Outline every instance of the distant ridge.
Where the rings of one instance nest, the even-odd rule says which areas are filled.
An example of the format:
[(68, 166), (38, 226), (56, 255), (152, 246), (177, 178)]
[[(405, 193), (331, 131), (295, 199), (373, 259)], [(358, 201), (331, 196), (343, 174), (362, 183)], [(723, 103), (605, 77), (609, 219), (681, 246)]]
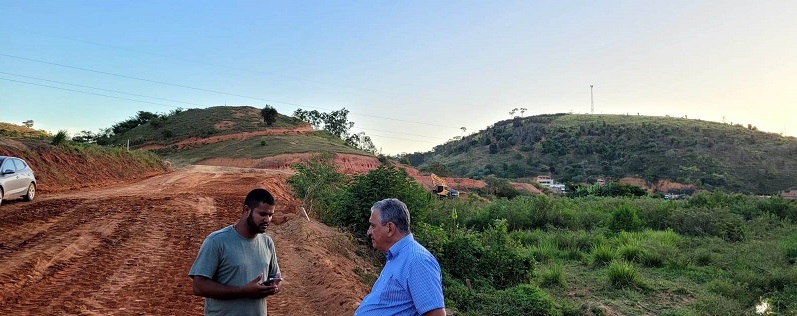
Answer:
[(412, 165), (421, 168), (441, 164), (455, 176), (480, 178), (491, 174), (505, 178), (526, 178), (541, 175), (550, 175), (560, 182), (591, 183), (600, 178), (617, 180), (626, 177), (642, 178), (649, 183), (665, 180), (694, 185), (700, 189), (721, 190), (743, 193), (771, 194), (797, 186), (797, 139), (759, 131), (753, 126), (734, 125), (681, 118), (623, 115), (548, 114), (504, 120), (474, 134), (436, 146), (431, 152), (415, 153), (406, 156)]

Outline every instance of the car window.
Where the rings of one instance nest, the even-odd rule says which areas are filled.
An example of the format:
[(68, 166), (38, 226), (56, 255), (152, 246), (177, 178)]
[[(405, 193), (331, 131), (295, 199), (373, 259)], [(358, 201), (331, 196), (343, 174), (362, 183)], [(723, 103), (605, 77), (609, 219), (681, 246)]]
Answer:
[(11, 159), (5, 159), (5, 160), (0, 167), (0, 172), (4, 172), (7, 170), (15, 170), (15, 167)]
[(25, 169), (26, 167), (26, 165), (22, 160), (18, 159), (12, 159), (16, 168), (16, 171), (19, 172)]

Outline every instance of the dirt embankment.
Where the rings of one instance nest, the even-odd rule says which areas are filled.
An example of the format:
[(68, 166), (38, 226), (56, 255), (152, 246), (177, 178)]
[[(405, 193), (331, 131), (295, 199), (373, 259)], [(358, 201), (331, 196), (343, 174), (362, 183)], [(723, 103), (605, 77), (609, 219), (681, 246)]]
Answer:
[(42, 193), (63, 191), (80, 188), (104, 186), (109, 184), (127, 182), (169, 172), (169, 168), (154, 156), (142, 153), (130, 153), (97, 148), (93, 149), (66, 149), (62, 147), (54, 146), (42, 141), (27, 139), (17, 139), (0, 137), (0, 155), (20, 157), (29, 163), (34, 171), (38, 184), (38, 191)]
[[(477, 180), (466, 178), (440, 177), (447, 182), (448, 187), (461, 191), (468, 191), (474, 189), (486, 187), (486, 182), (482, 180)], [(412, 175), (412, 177), (425, 188), (430, 190), (436, 187), (436, 185), (431, 177), (431, 176), (422, 175), (419, 173)], [(530, 184), (526, 183), (510, 182), (516, 190), (521, 190), (536, 194), (544, 194), (538, 189)]]

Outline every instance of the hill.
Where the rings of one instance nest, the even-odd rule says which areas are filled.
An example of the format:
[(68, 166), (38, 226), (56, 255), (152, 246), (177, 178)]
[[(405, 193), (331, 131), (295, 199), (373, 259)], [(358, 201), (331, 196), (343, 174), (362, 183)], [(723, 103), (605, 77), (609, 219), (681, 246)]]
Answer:
[[(203, 109), (197, 109), (177, 110), (167, 115), (160, 115), (143, 112), (139, 112), (138, 117), (134, 117), (127, 121), (118, 123), (112, 127), (115, 131), (109, 138), (108, 142), (112, 144), (123, 144), (129, 140), (131, 147), (137, 148), (147, 145), (161, 145), (166, 146), (190, 139), (197, 139), (225, 135), (257, 132), (267, 130), (291, 130), (308, 124), (294, 118), (283, 115), (278, 115), (276, 120), (270, 127), (265, 124), (258, 108), (246, 106), (217, 106)], [(118, 128), (132, 123), (132, 128)], [(141, 114), (141, 113), (150, 114), (151, 116)]]
[[(249, 160), (285, 155), (323, 152), (358, 155), (376, 159), (372, 154), (348, 145), (340, 138), (323, 131), (317, 131), (308, 123), (293, 117), (278, 114), (275, 122), (270, 126), (265, 123), (259, 109), (247, 106), (219, 106), (202, 109), (190, 109), (148, 119), (141, 124), (123, 132), (111, 136), (107, 142), (113, 144), (126, 144), (128, 139), (132, 148), (149, 150), (160, 155), (169, 161), (181, 164), (210, 164), (215, 161)], [(124, 125), (124, 121), (114, 126)], [(234, 165), (243, 164), (239, 161)]]
[(474, 134), (437, 146), (430, 152), (409, 154), (407, 158), (412, 165), (424, 169), (435, 165), (448, 170), (453, 176), (481, 178), (491, 174), (510, 179), (549, 175), (560, 182), (592, 182), (599, 178), (618, 179), (626, 177), (640, 178), (649, 183), (655, 183), (661, 180), (689, 184), (705, 189), (718, 189), (742, 193), (771, 194), (797, 185), (797, 139), (759, 131), (753, 126), (734, 125), (682, 118), (618, 115), (551, 114), (504, 120)]
[(50, 137), (49, 133), (45, 131), (41, 130), (36, 130), (32, 128), (26, 126), (22, 126), (8, 123), (0, 122), (0, 136), (17, 137), (34, 138), (41, 139)]

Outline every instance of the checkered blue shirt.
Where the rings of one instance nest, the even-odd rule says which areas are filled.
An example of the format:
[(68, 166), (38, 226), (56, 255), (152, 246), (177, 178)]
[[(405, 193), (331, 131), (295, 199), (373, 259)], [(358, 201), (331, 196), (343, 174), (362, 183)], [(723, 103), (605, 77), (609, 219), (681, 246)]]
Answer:
[(386, 253), (387, 262), (371, 291), (364, 299), (353, 315), (358, 316), (383, 316), (387, 315), (406, 316), (421, 315), (429, 311), (445, 307), (442, 289), (442, 279), (440, 266), (432, 254), (415, 240), (411, 233), (395, 243)]

